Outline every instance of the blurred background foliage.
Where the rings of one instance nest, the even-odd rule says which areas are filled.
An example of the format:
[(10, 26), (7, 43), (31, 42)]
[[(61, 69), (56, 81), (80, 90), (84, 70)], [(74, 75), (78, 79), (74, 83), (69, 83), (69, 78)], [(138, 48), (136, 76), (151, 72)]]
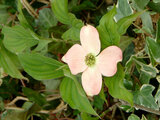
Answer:
[[(159, 19), (160, 7), (160, 0), (68, 0), (68, 13), (71, 13), (68, 19), (65, 15), (67, 11), (64, 11), (66, 3), (60, 5), (62, 9), (57, 8), (57, 12), (51, 1), (47, 0), (21, 0), (22, 4), (19, 0), (1, 0), (0, 3), (0, 114), (1, 120), (85, 120), (96, 120), (100, 119), (107, 120), (159, 120), (160, 96), (160, 90), (159, 86), (160, 78), (159, 74), (160, 66), (160, 23)], [(116, 4), (116, 15), (112, 17), (118, 24), (122, 24), (124, 21), (118, 23), (122, 18), (126, 18), (126, 31), (119, 29), (121, 34), (119, 47), (123, 50), (123, 59), (122, 64), (123, 68), (119, 67), (120, 71), (116, 75), (117, 78), (104, 78), (104, 82), (105, 84), (100, 94), (94, 97), (72, 96), (73, 94), (65, 90), (75, 91), (75, 94), (78, 94), (79, 89), (82, 93), (81, 86), (77, 87), (71, 87), (74, 86), (79, 85), (80, 78), (79, 74), (76, 78), (69, 76), (73, 79), (64, 78), (67, 82), (62, 82), (63, 72), (60, 68), (56, 74), (54, 70), (58, 68), (54, 66), (55, 62), (59, 67), (67, 67), (62, 64), (61, 58), (72, 45), (79, 42), (79, 29), (85, 24), (92, 24), (100, 30), (99, 22), (104, 15), (113, 8)], [(123, 93), (126, 89), (133, 94), (133, 99), (134, 105), (130, 106), (127, 102), (117, 99), (110, 89), (120, 92), (122, 88), (117, 85), (122, 84), (126, 87), (123, 88), (122, 95), (118, 93), (118, 98), (126, 98)], [(118, 80), (115, 88), (107, 87), (105, 86), (112, 84), (107, 81), (111, 80), (116, 83), (114, 79)], [(91, 106), (87, 106), (90, 112), (83, 111), (86, 103)], [(74, 104), (74, 101), (79, 99), (84, 102)], [(142, 11), (144, 12), (140, 14), (132, 14)], [(52, 58), (60, 62), (57, 62), (50, 59)], [(65, 13), (59, 14), (60, 10)], [(45, 67), (40, 64), (47, 64)], [(116, 33), (111, 35), (116, 37)], [(46, 73), (49, 69), (51, 73)], [(94, 116), (96, 113), (100, 117)], [(101, 46), (108, 44), (101, 40), (105, 43)], [(32, 51), (31, 54), (26, 53)], [(70, 75), (67, 72), (65, 74)], [(72, 82), (73, 80), (78, 82)]]

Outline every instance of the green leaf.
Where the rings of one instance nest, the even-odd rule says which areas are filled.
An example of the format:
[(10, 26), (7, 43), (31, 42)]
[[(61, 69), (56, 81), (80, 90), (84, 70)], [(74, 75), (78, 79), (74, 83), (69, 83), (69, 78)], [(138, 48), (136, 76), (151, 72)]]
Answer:
[(23, 90), (24, 95), (26, 95), (29, 100), (34, 102), (41, 106), (45, 105), (47, 102), (44, 96), (43, 96), (39, 93), (38, 92), (33, 90), (29, 88), (23, 87), (22, 92)]
[(82, 112), (85, 112), (90, 114), (98, 116), (97, 115), (97, 114), (92, 107), (89, 101), (86, 96), (84, 91), (83, 90), (81, 86), (75, 77), (76, 76), (72, 76), (70, 77), (65, 77), (61, 83), (60, 88), (60, 93), (64, 101), (68, 103), (73, 109), (77, 109)]
[(147, 4), (148, 4), (150, 0), (134, 0), (136, 4), (140, 9), (144, 9)]
[(27, 111), (27, 117), (28, 119), (27, 120), (29, 119), (31, 115), (41, 110), (42, 108), (37, 104), (30, 101), (28, 101), (24, 103), (22, 107), (22, 108), (26, 110), (24, 111)]
[(133, 114), (131, 114), (128, 118), (128, 120), (140, 120), (140, 119), (137, 115)]
[(3, 113), (1, 117), (2, 120), (26, 120), (27, 116), (27, 112), (23, 111), (20, 111), (16, 110), (18, 111), (14, 110), (8, 110), (4, 112)]
[(69, 30), (65, 32), (62, 36), (63, 39), (68, 40), (80, 40), (79, 33), (80, 35), (80, 30), (83, 25), (83, 22), (75, 17), (76, 16), (68, 12), (68, 0), (51, 0), (51, 3), (52, 9), (57, 19), (64, 24), (67, 24), (70, 28)]
[(114, 45), (118, 45), (120, 40), (120, 36), (117, 31), (117, 25), (114, 20), (113, 17), (115, 16), (116, 12), (116, 7), (114, 6), (115, 7), (111, 10), (101, 18), (99, 25), (97, 28), (99, 32), (101, 43), (102, 49), (103, 49), (109, 46)]
[(118, 2), (116, 6), (117, 8), (117, 14), (115, 16), (115, 20), (118, 21), (122, 18), (130, 15), (133, 14), (133, 11), (128, 1), (129, 0), (118, 0)]
[(151, 34), (154, 32), (152, 21), (152, 19), (149, 13), (150, 12), (144, 12), (141, 16), (142, 21), (143, 25), (143, 30), (144, 28), (147, 30), (144, 30)]
[(158, 104), (159, 108), (160, 106), (160, 90), (159, 88), (155, 96), (155, 99)]
[(62, 66), (63, 64), (55, 60), (41, 55), (37, 53), (24, 53), (26, 54), (21, 54), (19, 55), (19, 59), (25, 71), (30, 75), (37, 80), (53, 79), (56, 78), (63, 77), (63, 72), (62, 70), (63, 66)]
[(147, 119), (143, 114), (141, 120), (147, 120)]
[(160, 50), (159, 47), (160, 49), (160, 44), (156, 43), (157, 42), (153, 39), (149, 37), (146, 38), (147, 47), (151, 55), (154, 59), (156, 62), (160, 63), (160, 55), (159, 52), (160, 54)]
[(126, 64), (126, 74), (128, 71), (128, 74), (131, 70), (131, 67), (132, 63), (135, 63), (136, 66), (138, 71), (140, 74), (140, 80), (142, 84), (149, 84), (150, 79), (156, 77), (156, 75), (158, 72), (158, 70), (154, 67), (151, 65), (147, 65), (139, 60), (138, 59), (136, 56), (132, 56), (128, 62)]
[(39, 42), (37, 46), (34, 50), (31, 51), (35, 52), (39, 52), (43, 54), (47, 53), (48, 51), (48, 44), (52, 42), (50, 40), (42, 39), (43, 40), (39, 40)]
[(26, 19), (24, 15), (22, 10), (23, 6), (21, 2), (21, 0), (17, 0), (18, 4), (17, 3), (17, 7), (19, 14), (18, 13), (18, 18), (20, 22), (20, 23), (23, 27), (32, 29), (32, 28)]
[(154, 89), (154, 87), (153, 86), (148, 84), (144, 84), (144, 86), (143, 84), (139, 91), (135, 91), (134, 94), (134, 103), (144, 106), (148, 108), (153, 108), (151, 109), (159, 110), (159, 109), (158, 105), (157, 105), (155, 100), (153, 96), (152, 97), (152, 93)]
[(0, 111), (3, 111), (5, 109), (5, 105), (3, 101), (3, 99), (4, 98), (0, 97)]
[(160, 18), (157, 23), (157, 28), (156, 37), (156, 41), (159, 45), (160, 43)]
[(138, 12), (129, 16), (123, 18), (118, 21), (117, 24), (118, 28), (117, 26), (118, 30), (118, 33), (121, 35), (125, 34), (127, 29), (128, 29), (128, 28), (136, 18), (144, 12), (145, 11), (140, 11), (142, 12)]
[[(73, 13), (77, 13), (85, 10), (92, 10), (96, 9), (96, 5), (92, 2), (89, 0), (84, 0), (86, 1), (82, 1), (82, 3), (78, 5), (74, 5), (71, 10)], [(79, 1), (75, 2), (78, 3), (78, 2)]]
[(47, 8), (45, 8), (39, 11), (39, 17), (37, 23), (38, 21), (38, 27), (39, 25), (41, 29), (49, 29), (49, 28), (57, 25), (57, 20), (54, 15), (51, 9)]
[(68, 0), (51, 0), (51, 6), (54, 13), (56, 17), (61, 23), (66, 24), (70, 24), (70, 20), (69, 22), (70, 19), (68, 15)]
[(42, 81), (45, 86), (47, 90), (56, 90), (59, 86), (61, 81), (56, 79), (51, 79), (49, 80), (44, 80)]
[(4, 34), (4, 38), (3, 42), (5, 47), (12, 52), (16, 53), (17, 54), (22, 52), (27, 49), (28, 49), (33, 46), (37, 44), (39, 39), (33, 32), (27, 29), (23, 28), (24, 27), (17, 25), (19, 26), (9, 27), (3, 27), (2, 32)]
[(105, 84), (108, 88), (109, 92), (110, 93), (112, 97), (124, 100), (131, 104), (132, 106), (133, 104), (133, 95), (125, 88), (123, 84), (124, 76), (125, 75), (122, 67), (119, 63), (117, 67), (118, 67), (117, 73), (112, 77), (105, 77), (104, 80)]
[(17, 110), (8, 110), (2, 113), (1, 119), (4, 120), (28, 120), (33, 113), (37, 112), (41, 109), (40, 106), (34, 103), (30, 102), (25, 102), (22, 107), (24, 110), (21, 111)]
[(134, 107), (132, 107), (128, 105), (121, 105), (120, 108), (126, 112), (128, 113), (129, 112), (133, 112), (134, 111)]
[(0, 5), (0, 27), (2, 24), (6, 24), (9, 17), (9, 15), (7, 11), (7, 8), (9, 7), (2, 5)]
[(160, 0), (153, 0), (154, 3), (159, 3), (160, 1)]
[(102, 110), (103, 110), (104, 100), (99, 96), (101, 95), (96, 95), (98, 96), (94, 96), (94, 100), (93, 104), (97, 109)]
[(79, 40), (80, 38), (80, 30), (83, 25), (82, 21), (76, 18), (73, 14), (69, 13), (69, 17), (71, 22), (71, 26), (73, 26), (63, 34), (62, 37), (64, 40), (71, 40), (69, 39), (75, 40)]
[(160, 7), (160, 2), (156, 3), (155, 3), (152, 1), (151, 0), (147, 6), (152, 10), (156, 12), (160, 13), (160, 8), (159, 5)]
[(98, 120), (98, 118), (91, 117), (91, 116), (86, 113), (81, 113), (81, 116), (82, 120)]
[(16, 66), (16, 62), (18, 61), (14, 62), (16, 61), (14, 60), (18, 60), (17, 57), (17, 56), (10, 52), (6, 49), (5, 48), (2, 43), (1, 45), (0, 43), (0, 64), (4, 71), (5, 72), (11, 76), (11, 77), (21, 79), (27, 79), (23, 77), (23, 76), (18, 69), (18, 67)]
[(132, 42), (133, 39), (134, 41), (134, 38), (133, 37), (125, 36), (121, 36), (120, 41), (119, 47), (120, 47), (123, 52)]

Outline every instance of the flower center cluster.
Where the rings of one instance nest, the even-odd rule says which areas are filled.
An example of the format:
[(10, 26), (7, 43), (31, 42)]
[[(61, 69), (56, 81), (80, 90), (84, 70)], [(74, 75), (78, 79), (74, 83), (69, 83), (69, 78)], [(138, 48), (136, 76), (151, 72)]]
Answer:
[(85, 56), (85, 61), (86, 65), (90, 67), (94, 65), (95, 65), (96, 59), (94, 55), (90, 53), (89, 54)]

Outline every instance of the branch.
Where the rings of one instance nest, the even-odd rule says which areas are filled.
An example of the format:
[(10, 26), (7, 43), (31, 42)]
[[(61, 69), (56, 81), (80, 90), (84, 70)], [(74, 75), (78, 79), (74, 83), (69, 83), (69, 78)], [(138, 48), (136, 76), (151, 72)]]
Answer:
[(23, 5), (27, 10), (30, 14), (32, 16), (38, 18), (39, 16), (34, 10), (30, 4), (29, 4), (27, 0), (21, 0), (21, 2)]
[[(152, 109), (153, 108), (148, 108), (141, 105), (135, 104), (134, 103), (134, 107), (144, 111), (158, 115), (160, 115), (160, 111)], [(121, 104), (124, 105), (129, 105), (130, 107), (130, 104), (122, 100), (120, 100)]]
[[(29, 99), (25, 97), (19, 96), (16, 97), (16, 98), (11, 101), (11, 102), (6, 105), (6, 106), (10, 106), (15, 104), (16, 102), (20, 100), (29, 101)], [(50, 101), (55, 100), (61, 98), (61, 97), (62, 96), (58, 95), (56, 96), (55, 96), (47, 98), (47, 101)]]

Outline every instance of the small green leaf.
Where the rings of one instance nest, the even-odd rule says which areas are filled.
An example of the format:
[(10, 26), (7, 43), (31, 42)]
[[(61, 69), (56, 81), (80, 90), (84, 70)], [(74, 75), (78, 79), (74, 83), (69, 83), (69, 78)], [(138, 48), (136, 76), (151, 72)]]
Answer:
[(153, 96), (152, 97), (152, 93), (154, 89), (154, 87), (153, 86), (148, 84), (144, 84), (144, 86), (143, 84), (139, 91), (134, 92), (134, 103), (144, 106), (148, 108), (153, 108), (151, 109), (159, 110), (159, 109), (158, 105), (157, 105), (155, 100)]
[(51, 9), (47, 8), (45, 8), (39, 11), (39, 17), (37, 23), (38, 21), (38, 27), (39, 25), (41, 29), (49, 29), (51, 27), (56, 26), (57, 22), (57, 20), (54, 15)]
[(128, 120), (140, 120), (140, 119), (137, 115), (133, 114), (131, 114), (128, 118)]
[(24, 53), (26, 54), (21, 54), (19, 55), (19, 59), (25, 71), (30, 75), (37, 80), (53, 79), (56, 78), (63, 77), (63, 73), (62, 68), (61, 68), (63, 64), (55, 60), (41, 55), (37, 53)]
[(83, 25), (83, 22), (80, 20), (76, 18), (74, 14), (68, 12), (68, 0), (51, 0), (51, 3), (52, 9), (57, 19), (64, 24), (66, 24), (71, 28), (63, 34), (62, 37), (65, 40), (80, 40), (79, 33), (80, 35), (80, 30)]
[(110, 93), (112, 97), (124, 100), (131, 104), (132, 106), (133, 104), (133, 95), (125, 88), (123, 84), (124, 76), (124, 72), (122, 67), (119, 63), (118, 65), (118, 69), (116, 74), (112, 77), (105, 77), (104, 80), (105, 84), (108, 88), (109, 92)]
[(119, 34), (122, 35), (126, 33), (126, 31), (128, 28), (136, 18), (144, 12), (145, 11), (140, 11), (142, 12), (138, 12), (129, 16), (125, 17), (121, 19), (117, 22), (118, 28), (117, 26)]
[(130, 15), (133, 14), (133, 11), (128, 1), (129, 0), (118, 0), (118, 2), (116, 6), (117, 8), (117, 14), (115, 16), (115, 20), (118, 21), (122, 18)]
[(41, 95), (41, 94), (36, 91), (33, 90), (29, 88), (23, 87), (22, 92), (23, 90), (24, 95), (26, 95), (29, 100), (34, 102), (41, 106), (45, 105), (47, 101), (46, 101), (45, 97)]
[(20, 53), (27, 49), (28, 49), (33, 46), (37, 44), (39, 39), (32, 31), (26, 29), (19, 25), (12, 27), (3, 27), (2, 32), (4, 34), (4, 38), (3, 42), (5, 47), (12, 52), (16, 53)]
[(157, 42), (153, 39), (149, 37), (147, 37), (146, 40), (147, 46), (149, 51), (151, 55), (154, 59), (156, 62), (160, 63), (160, 55), (159, 52), (160, 54), (160, 50), (159, 47), (160, 49), (160, 44), (156, 43)]
[(15, 59), (18, 60), (17, 57), (17, 56), (10, 52), (6, 49), (5, 48), (2, 43), (1, 45), (0, 43), (0, 64), (4, 71), (5, 72), (11, 76), (11, 77), (16, 78), (23, 79), (27, 79), (25, 78), (24, 78), (18, 69), (18, 67), (16, 65)]
[(121, 36), (120, 41), (119, 47), (120, 47), (123, 52), (132, 42), (133, 39), (134, 41), (134, 38), (133, 37), (125, 36)]
[(61, 81), (57, 79), (51, 79), (49, 80), (44, 80), (42, 81), (45, 86), (47, 90), (56, 90), (59, 86)]
[(27, 118), (27, 112), (23, 111), (13, 110), (8, 110), (4, 112), (3, 113), (1, 116), (1, 120), (26, 120)]
[(125, 111), (128, 112), (133, 112), (134, 111), (134, 107), (132, 107), (128, 105), (121, 105), (120, 108)]
[(140, 9), (144, 9), (147, 4), (148, 4), (150, 0), (134, 0), (134, 1), (136, 4)]
[(83, 90), (81, 86), (75, 77), (76, 76), (72, 76), (69, 78), (70, 77), (65, 77), (61, 83), (60, 88), (60, 93), (64, 101), (68, 103), (73, 109), (77, 109), (82, 112), (85, 112), (90, 114), (98, 116), (97, 115), (97, 114), (92, 107), (89, 101), (86, 96), (84, 91)]
[(6, 24), (9, 17), (9, 15), (7, 11), (7, 8), (9, 7), (2, 5), (0, 5), (0, 27), (2, 24)]
[(156, 77), (156, 75), (158, 71), (156, 68), (151, 65), (148, 65), (142, 62), (135, 56), (131, 56), (130, 60), (128, 60), (128, 62), (126, 64), (126, 73), (129, 73), (131, 71), (131, 67), (132, 63), (135, 63), (137, 69), (140, 74), (140, 80), (142, 84), (149, 84), (150, 79)]
[(97, 28), (99, 32), (101, 43), (102, 49), (103, 49), (109, 46), (114, 45), (118, 45), (120, 40), (120, 36), (117, 31), (117, 25), (114, 20), (113, 17), (115, 16), (116, 12), (116, 7), (114, 6), (115, 7), (111, 10), (101, 18), (99, 25)]
[(142, 21), (143, 25), (143, 29), (146, 29), (144, 30), (150, 34), (152, 34), (154, 31), (152, 21), (152, 19), (149, 13), (150, 12), (145, 11), (147, 12), (144, 12), (141, 16)]
[(143, 114), (141, 120), (147, 120), (147, 119)]
[(157, 23), (157, 28), (156, 37), (156, 41), (159, 45), (160, 43), (160, 18)]
[(151, 0), (147, 6), (152, 10), (156, 12), (160, 13), (160, 8), (159, 5), (160, 7), (160, 2), (156, 3), (155, 3), (152, 1)]

